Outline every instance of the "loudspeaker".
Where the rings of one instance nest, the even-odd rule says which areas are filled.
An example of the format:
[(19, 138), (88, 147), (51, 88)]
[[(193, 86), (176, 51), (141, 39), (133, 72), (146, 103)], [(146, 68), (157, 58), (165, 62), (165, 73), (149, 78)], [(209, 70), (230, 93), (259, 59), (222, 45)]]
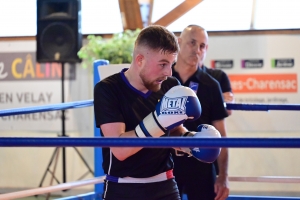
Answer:
[(37, 34), (36, 41), (37, 45), (36, 58), (37, 62), (68, 62), (70, 63), (81, 62), (77, 55), (77, 53), (82, 46), (81, 19), (81, 0), (37, 0)]

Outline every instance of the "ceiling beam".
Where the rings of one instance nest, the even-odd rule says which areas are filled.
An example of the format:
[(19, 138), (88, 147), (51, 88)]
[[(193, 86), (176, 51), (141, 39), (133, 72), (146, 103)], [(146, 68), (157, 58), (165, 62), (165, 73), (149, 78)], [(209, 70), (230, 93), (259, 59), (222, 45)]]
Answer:
[(256, 0), (253, 0), (252, 7), (252, 12), (251, 19), (250, 30), (254, 30), (254, 26), (256, 14)]
[(204, 0), (185, 0), (185, 1), (176, 7), (164, 16), (152, 24), (166, 26), (170, 25), (172, 23), (189, 11), (197, 5), (203, 1)]
[(149, 11), (147, 21), (147, 26), (151, 24), (152, 15), (153, 11), (153, 6), (154, 0), (149, 0), (148, 4), (149, 2)]
[(138, 28), (142, 29), (143, 28), (143, 24), (140, 10), (140, 6), (138, 0), (119, 0), (119, 4), (123, 25), (124, 30), (128, 29), (133, 30), (137, 29)]

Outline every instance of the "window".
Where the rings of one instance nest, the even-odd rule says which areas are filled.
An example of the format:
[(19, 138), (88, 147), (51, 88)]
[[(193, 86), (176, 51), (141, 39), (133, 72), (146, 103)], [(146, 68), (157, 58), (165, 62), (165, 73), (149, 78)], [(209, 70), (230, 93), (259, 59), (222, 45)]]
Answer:
[[(228, 31), (232, 30), (269, 29), (300, 29), (300, 14), (299, 10), (300, 6), (300, 0), (271, 0), (204, 0), (195, 7), (167, 27), (170, 30), (176, 32), (181, 32), (188, 24), (197, 24), (204, 27), (209, 31)], [(152, 17), (151, 21), (154, 22), (163, 16), (185, 0), (176, 0), (172, 1), (166, 0), (154, 0)]]
[(35, 36), (37, 28), (36, 27), (36, 0), (0, 0), (0, 37), (9, 36)]
[(271, 0), (273, 1), (265, 0), (256, 0), (255, 4), (254, 21), (254, 29), (293, 29), (300, 28), (300, 14), (299, 10), (300, 6), (300, 1), (298, 0)]
[[(192, 24), (197, 24), (205, 28), (210, 31), (238, 30), (246, 30), (250, 29), (252, 10), (253, 0), (205, 0), (199, 4), (187, 13), (168, 26), (168, 29), (175, 32), (181, 32), (187, 25)], [(167, 3), (172, 8), (180, 4), (182, 1), (177, 0), (174, 4), (167, 0), (155, 0), (153, 8), (153, 15), (152, 22), (155, 22), (157, 20), (157, 16), (161, 16), (169, 12), (170, 8), (168, 8)]]
[[(37, 31), (36, 24), (36, 0), (0, 0), (0, 37), (25, 36), (35, 36)], [(111, 33), (123, 32), (123, 27), (120, 13), (118, 0), (81, 0), (82, 7), (81, 11), (82, 15), (82, 23), (82, 34)]]
[[(170, 31), (181, 32), (183, 28), (190, 24), (198, 24), (210, 31), (248, 30), (252, 29), (300, 29), (300, 0), (215, 0), (205, 0), (167, 27)], [(36, 36), (36, 0), (0, 0), (0, 37), (29, 36)], [(122, 32), (123, 29), (118, 0), (81, 0), (82, 7), (81, 11), (82, 17), (82, 34), (106, 34)], [(154, 0), (151, 22), (155, 22), (177, 6), (181, 4), (185, 0)], [(149, 16), (145, 13), (145, 4), (141, 7), (144, 16)], [(148, 0), (142, 2), (144, 3)]]
[(122, 32), (123, 31), (123, 27), (119, 6), (118, 0), (81, 0), (82, 4), (82, 33), (85, 34), (97, 34), (101, 33), (101, 34)]

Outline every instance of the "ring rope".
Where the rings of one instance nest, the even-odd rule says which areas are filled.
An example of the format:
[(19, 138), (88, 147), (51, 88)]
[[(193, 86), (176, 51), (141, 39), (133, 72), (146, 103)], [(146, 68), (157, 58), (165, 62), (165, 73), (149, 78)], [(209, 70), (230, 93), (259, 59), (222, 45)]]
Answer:
[(278, 183), (300, 183), (300, 177), (292, 177), (274, 176), (263, 176), (259, 177), (229, 177), (229, 181), (236, 182), (261, 182)]
[[(73, 188), (87, 185), (92, 184), (99, 184), (104, 182), (105, 176), (100, 176), (102, 177), (98, 177), (90, 179), (85, 180), (66, 183), (59, 184), (59, 185), (43, 187), (39, 188), (32, 189), (15, 192), (8, 193), (4, 194), (0, 194), (0, 200), (22, 198), (35, 195), (49, 193)], [(279, 183), (300, 183), (300, 177), (293, 177), (273, 176), (264, 176), (260, 177), (229, 177), (229, 181), (236, 182), (260, 182)]]
[(98, 177), (90, 179), (79, 181), (72, 182), (59, 184), (60, 185), (50, 186), (44, 187), (26, 190), (15, 192), (3, 194), (0, 194), (0, 200), (14, 199), (26, 197), (35, 195), (49, 193), (73, 188), (87, 185), (92, 184), (96, 184), (103, 183), (105, 177), (103, 176), (99, 177)]
[(176, 137), (147, 138), (118, 138), (96, 137), (0, 137), (0, 147), (71, 147), (75, 146), (82, 147), (142, 147), (159, 148), (182, 147), (224, 147), (247, 148), (254, 148), (252, 147), (261, 148), (300, 148), (300, 138), (235, 138), (231, 137), (221, 138), (198, 138)]
[[(17, 108), (0, 110), (0, 117), (14, 115), (27, 114), (31, 113), (42, 112), (60, 110), (79, 108), (91, 106), (93, 106), (93, 100), (85, 100), (83, 101), (68, 102), (66, 103), (52, 104), (44, 106), (34, 106), (21, 108)], [(280, 110), (289, 110), (293, 111), (300, 110), (300, 105), (298, 104), (291, 104), (279, 105), (273, 104), (275, 105), (267, 104), (243, 104), (231, 103), (227, 103), (227, 108), (233, 110), (240, 110), (255, 111), (259, 111)]]
[[(0, 138), (0, 147), (26, 147), (43, 146), (47, 147), (68, 146), (94, 146), (92, 147), (100, 146), (105, 147), (118, 146), (134, 147), (138, 146), (151, 147), (172, 147), (176, 146), (187, 147), (191, 147), (195, 146), (200, 147), (245, 147), (288, 148), (300, 148), (300, 142), (299, 138), (274, 138), (270, 139), (258, 138), (216, 138), (212, 139), (208, 138), (192, 138), (173, 138), (132, 138), (128, 139), (124, 142), (125, 138), (121, 140), (118, 138)], [(93, 106), (93, 100), (87, 100), (85, 101), (80, 101), (56, 104), (52, 104), (45, 106), (38, 106), (0, 110), (0, 117), (14, 115), (26, 114), (38, 112), (42, 112), (86, 107)], [(28, 190), (0, 195), (0, 199), (5, 199), (18, 198), (40, 194), (49, 193), (55, 191), (63, 190), (90, 184), (103, 183), (104, 176), (101, 179), (97, 178), (87, 180), (68, 183), (47, 187)], [(233, 110), (261, 111), (278, 110), (300, 110), (300, 105), (294, 104), (277, 105), (263, 104), (247, 104), (227, 103), (227, 108)], [(265, 182), (296, 183), (300, 183), (300, 177), (294, 177), (229, 177), (229, 181), (250, 182)]]
[(261, 111), (278, 110), (286, 110), (295, 111), (300, 110), (300, 105), (298, 104), (277, 104), (245, 104), (231, 103), (227, 103), (226, 105), (227, 109), (234, 110), (239, 110), (256, 111)]
[(21, 108), (17, 108), (0, 110), (0, 117), (14, 115), (26, 114), (40, 112), (53, 111), (57, 110), (61, 110), (77, 108), (81, 108), (91, 106), (93, 105), (93, 100), (86, 100), (84, 101), (68, 102), (66, 103), (52, 104), (44, 106), (34, 106)]

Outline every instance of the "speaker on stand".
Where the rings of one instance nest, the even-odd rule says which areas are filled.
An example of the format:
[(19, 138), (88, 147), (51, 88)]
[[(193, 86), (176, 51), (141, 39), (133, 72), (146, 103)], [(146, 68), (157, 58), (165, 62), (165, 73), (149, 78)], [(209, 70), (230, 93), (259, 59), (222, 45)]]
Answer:
[(72, 63), (81, 62), (77, 55), (77, 53), (82, 46), (81, 19), (81, 0), (37, 0), (37, 53), (36, 58), (38, 62), (58, 62), (65, 63), (67, 62)]
[[(77, 63), (82, 61), (77, 57), (77, 53), (82, 46), (81, 19), (81, 0), (37, 0), (37, 28), (36, 45), (37, 43), (36, 59), (38, 63), (54, 62), (61, 63), (61, 79), (62, 103), (64, 103), (64, 63)], [(51, 183), (53, 179), (58, 183), (60, 183), (56, 177), (54, 172), (50, 170), (51, 165), (54, 159), (58, 157), (60, 148), (62, 148), (62, 169), (63, 183), (66, 183), (66, 156), (65, 147), (56, 147), (51, 158), (47, 168), (43, 176), (39, 186), (41, 187), (48, 171), (52, 174)], [(94, 173), (76, 147), (74, 147), (75, 151), (88, 169), (88, 173)], [(60, 137), (68, 137), (65, 133), (65, 110), (62, 110), (62, 132)]]

